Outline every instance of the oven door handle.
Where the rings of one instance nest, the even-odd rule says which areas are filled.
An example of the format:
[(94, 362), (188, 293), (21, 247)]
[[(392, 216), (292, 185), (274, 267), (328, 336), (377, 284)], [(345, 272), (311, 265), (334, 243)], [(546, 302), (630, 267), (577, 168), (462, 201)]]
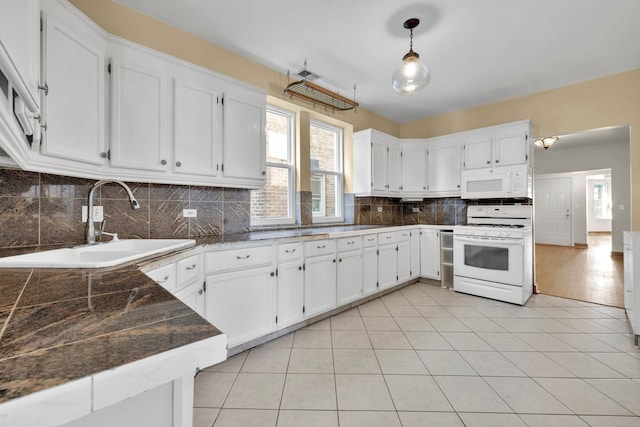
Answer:
[(454, 241), (464, 242), (471, 243), (484, 243), (497, 245), (520, 246), (524, 246), (524, 239), (504, 239), (496, 238), (498, 239), (488, 238), (483, 238), (460, 236), (455, 236)]

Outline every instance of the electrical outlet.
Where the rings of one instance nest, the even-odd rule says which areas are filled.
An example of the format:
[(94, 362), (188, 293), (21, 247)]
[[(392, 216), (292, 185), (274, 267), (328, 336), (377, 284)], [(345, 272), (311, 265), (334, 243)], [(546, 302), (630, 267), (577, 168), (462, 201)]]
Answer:
[(197, 217), (197, 209), (183, 209), (183, 218), (193, 218)]
[(383, 212), (383, 208), (382, 206), (378, 206), (377, 211), (378, 213), (382, 213)]
[[(103, 207), (101, 206), (94, 206), (93, 209), (93, 213), (92, 217), (94, 222), (101, 222), (104, 220), (104, 216)], [(82, 205), (82, 209), (81, 214), (81, 219), (83, 223), (87, 223), (87, 206)]]
[(412, 210), (413, 213), (419, 213), (420, 209), (417, 207), (413, 207)]

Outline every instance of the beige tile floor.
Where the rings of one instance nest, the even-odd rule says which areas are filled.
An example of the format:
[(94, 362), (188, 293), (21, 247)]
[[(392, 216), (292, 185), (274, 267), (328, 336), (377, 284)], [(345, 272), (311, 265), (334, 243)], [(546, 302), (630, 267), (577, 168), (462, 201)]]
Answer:
[(194, 426), (311, 427), (416, 427), (420, 426), (517, 427), (640, 426), (640, 350), (634, 348), (622, 309), (544, 295), (534, 295), (524, 307), (456, 293), (433, 284), (420, 282), (235, 356), (225, 362), (200, 372), (196, 378)]

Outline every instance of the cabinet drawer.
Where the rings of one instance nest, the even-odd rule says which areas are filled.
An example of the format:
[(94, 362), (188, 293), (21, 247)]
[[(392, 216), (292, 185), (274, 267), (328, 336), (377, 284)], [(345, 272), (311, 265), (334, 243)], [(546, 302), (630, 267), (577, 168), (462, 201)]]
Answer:
[(207, 273), (235, 270), (271, 265), (273, 259), (272, 246), (265, 246), (263, 247), (255, 247), (222, 251), (210, 252), (205, 254), (205, 265)]
[(382, 233), (378, 234), (378, 244), (383, 245), (397, 242), (397, 233), (395, 232), (385, 232), (387, 233)]
[(397, 240), (399, 241), (403, 241), (410, 240), (411, 236), (411, 234), (410, 230), (403, 230), (405, 231), (401, 231), (397, 232)]
[(305, 257), (310, 257), (336, 253), (335, 252), (336, 245), (334, 240), (321, 240), (317, 241), (307, 242), (304, 245), (304, 249)]
[(281, 244), (277, 246), (277, 258), (278, 262), (293, 260), (301, 259), (303, 255), (303, 247), (302, 243), (290, 243), (286, 244)]
[(193, 282), (201, 276), (202, 268), (202, 263), (200, 255), (195, 255), (176, 262), (177, 278), (176, 289), (179, 289)]
[(358, 236), (352, 237), (339, 238), (337, 241), (337, 248), (338, 252), (345, 252), (355, 250), (362, 248), (362, 237)]
[(378, 242), (378, 238), (377, 234), (370, 234), (372, 235), (367, 235), (363, 236), (363, 246), (366, 247), (371, 247), (376, 246)]
[(147, 272), (146, 275), (159, 284), (168, 291), (173, 292), (176, 287), (176, 266), (174, 262), (159, 268), (152, 271)]

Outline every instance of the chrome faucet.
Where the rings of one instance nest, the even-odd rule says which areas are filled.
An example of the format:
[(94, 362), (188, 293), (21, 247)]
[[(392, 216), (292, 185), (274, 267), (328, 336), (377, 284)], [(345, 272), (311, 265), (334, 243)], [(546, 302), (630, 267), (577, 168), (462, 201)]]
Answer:
[(129, 197), (131, 206), (133, 210), (139, 209), (140, 207), (130, 188), (123, 182), (118, 180), (100, 180), (95, 183), (90, 190), (88, 196), (88, 200), (86, 236), (88, 244), (96, 244), (96, 237), (102, 235), (102, 230), (96, 230), (93, 218), (93, 203), (95, 190), (104, 185), (110, 183), (114, 183), (123, 187), (126, 191)]

